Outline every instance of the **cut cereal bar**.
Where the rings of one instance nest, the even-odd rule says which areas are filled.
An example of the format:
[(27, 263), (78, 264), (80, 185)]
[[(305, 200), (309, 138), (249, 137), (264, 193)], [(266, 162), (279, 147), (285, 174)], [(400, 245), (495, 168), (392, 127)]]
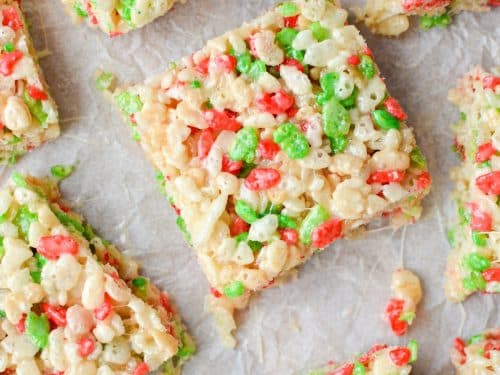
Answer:
[(50, 96), (47, 86), (43, 78), (28, 31), (26, 22), (19, 6), (19, 2), (14, 0), (0, 0), (0, 18), (1, 22), (0, 33), (0, 164), (13, 163), (17, 160), (17, 157), (39, 146), (45, 142), (57, 138), (59, 134), (58, 113), (55, 103)]
[(417, 360), (418, 354), (418, 343), (414, 340), (410, 340), (408, 347), (392, 347), (382, 344), (376, 344), (367, 352), (356, 357), (353, 362), (341, 364), (342, 363), (331, 362), (320, 368), (305, 373), (308, 375), (356, 375), (360, 374), (369, 375), (406, 375), (410, 374), (412, 369), (411, 364)]
[(466, 343), (462, 338), (458, 337), (454, 340), (454, 344), (451, 353), (451, 359), (456, 369), (456, 375), (463, 375), (477, 374), (486, 375), (500, 374), (500, 329), (488, 329), (482, 333), (472, 336)]
[(127, 32), (134, 29), (142, 27), (168, 12), (174, 4), (176, 0), (61, 0), (65, 6), (67, 11), (76, 22), (85, 22), (90, 26), (94, 28), (98, 28), (111, 36), (116, 36)]
[(207, 307), (215, 314), (219, 329), (227, 346), (236, 344), (230, 333), (235, 327), (233, 311), (245, 307), (251, 294), (277, 283), (290, 271), (339, 238), (359, 231), (360, 227), (385, 214), (392, 217), (395, 226), (416, 220), (421, 214), (420, 200), (429, 192), (431, 181), (424, 158), (406, 121), (407, 116), (396, 100), (389, 95), (368, 47), (356, 28), (347, 24), (347, 12), (331, 1), (286, 1), (254, 21), (211, 41), (202, 49), (145, 83), (115, 90), (113, 97), (149, 158), (160, 172), (169, 198), (179, 215), (177, 222), (197, 254), (198, 260), (212, 288)]
[(364, 22), (372, 32), (389, 36), (397, 36), (404, 32), (409, 28), (411, 16), (420, 16), (420, 24), (423, 29), (429, 29), (435, 27), (446, 27), (451, 23), (453, 15), (462, 11), (468, 11), (481, 12), (489, 10), (491, 6), (499, 6), (499, 0), (395, 0), (368, 0), (364, 9), (355, 8), (358, 18)]
[(181, 366), (194, 352), (194, 344), (168, 296), (159, 290), (146, 278), (138, 274), (138, 264), (121, 254), (113, 245), (95, 235), (91, 227), (61, 200), (55, 179), (39, 179), (14, 172), (8, 185), (0, 194), (0, 373), (25, 375), (46, 374), (144, 374), (156, 370), (169, 375), (180, 374)]
[(449, 233), (450, 242), (453, 248), (448, 259), (445, 288), (447, 296), (451, 301), (459, 302), (476, 291), (491, 293), (500, 293), (500, 210), (498, 203), (500, 192), (500, 157), (498, 153), (500, 149), (500, 77), (486, 72), (480, 68), (475, 68), (460, 81), (457, 88), (450, 91), (449, 98), (459, 109), (461, 113), (460, 120), (452, 127), (455, 134), (455, 147), (462, 160), (461, 165), (452, 171), (452, 177), (456, 183), (454, 195), (458, 213), (456, 223)]

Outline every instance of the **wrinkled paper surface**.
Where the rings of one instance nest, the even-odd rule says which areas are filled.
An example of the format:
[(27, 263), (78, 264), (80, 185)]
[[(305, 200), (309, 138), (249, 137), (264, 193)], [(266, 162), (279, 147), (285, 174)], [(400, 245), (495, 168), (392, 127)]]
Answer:
[[(93, 76), (97, 69), (112, 70), (122, 82), (138, 82), (165, 69), (167, 63), (197, 50), (208, 40), (259, 15), (277, 1), (189, 0), (152, 24), (121, 37), (111, 39), (100, 32), (72, 25), (59, 0), (24, 0), (37, 49), (51, 53), (40, 61), (53, 94), (59, 106), (62, 122), (62, 137), (22, 158), (17, 169), (43, 176), (53, 164), (79, 163), (74, 175), (61, 184), (66, 199), (78, 202), (78, 209), (101, 234), (143, 264), (144, 273), (171, 293), (198, 344), (198, 352), (185, 367), (185, 374), (293, 374), (331, 360), (349, 360), (352, 354), (368, 349), (373, 343), (404, 344), (410, 338), (418, 339), (421, 347), (420, 359), (413, 369), (415, 374), (451, 374), (452, 370), (448, 354), (453, 338), (461, 334), (469, 336), (488, 326), (500, 326), (499, 296), (474, 296), (461, 305), (453, 305), (445, 301), (442, 283), (446, 257), (449, 251), (445, 231), (455, 211), (449, 197), (453, 187), (447, 171), (459, 162), (450, 149), (453, 140), (448, 126), (458, 118), (458, 112), (446, 101), (447, 92), (462, 74), (478, 63), (489, 68), (500, 63), (500, 9), (486, 14), (460, 14), (448, 30), (437, 29), (422, 33), (416, 26), (398, 40), (373, 36), (362, 27), (391, 92), (406, 108), (419, 143), (429, 160), (434, 182), (433, 192), (425, 201), (423, 218), (416, 224), (395, 232), (388, 228), (371, 231), (364, 238), (338, 242), (313, 259), (300, 270), (298, 278), (283, 286), (268, 290), (252, 300), (249, 310), (239, 314), (238, 347), (234, 350), (221, 347), (211, 316), (204, 315), (203, 306), (208, 287), (194, 256), (176, 227), (174, 213), (156, 188), (154, 171), (115, 109), (94, 87)], [(408, 336), (401, 339), (394, 337), (381, 317), (389, 297), (391, 272), (403, 264), (421, 277), (425, 294)], [(5, 168), (2, 177), (6, 178), (13, 168)], [(356, 3), (345, 0), (344, 6), (349, 7)]]

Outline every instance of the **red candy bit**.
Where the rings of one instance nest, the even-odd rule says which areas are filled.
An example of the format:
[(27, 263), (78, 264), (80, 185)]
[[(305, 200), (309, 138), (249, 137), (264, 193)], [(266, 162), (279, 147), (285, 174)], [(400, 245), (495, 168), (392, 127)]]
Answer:
[(78, 343), (78, 351), (80, 356), (82, 357), (86, 357), (90, 355), (94, 351), (95, 345), (95, 341), (90, 338), (83, 338), (79, 340), (78, 339), (77, 345)]
[(491, 6), (500, 6), (500, 0), (489, 0), (488, 4)]
[(229, 73), (235, 70), (237, 62), (236, 58), (233, 56), (227, 55), (223, 54), (225, 55), (220, 55), (216, 57), (211, 61), (217, 69)]
[(411, 358), (411, 353), (409, 349), (404, 347), (399, 347), (394, 349), (389, 352), (389, 355), (393, 363), (398, 366), (404, 366), (408, 364)]
[(86, 10), (89, 16), (89, 17), (91, 24), (96, 25), (98, 24), (98, 22), (97, 18), (94, 13), (92, 7), (92, 5), (90, 1), (88, 1), (86, 5)]
[(281, 175), (276, 169), (270, 168), (254, 168), (250, 173), (246, 179), (244, 183), (247, 188), (253, 191), (260, 191), (267, 190), (275, 186), (279, 183), (281, 179)]
[(269, 139), (261, 139), (259, 142), (257, 149), (260, 155), (263, 159), (273, 160), (278, 152), (280, 151), (280, 149), (279, 145), (274, 142), (273, 140)]
[(282, 64), (280, 66), (284, 65), (288, 66), (292, 66), (296, 68), (298, 70), (302, 72), (305, 72), (305, 69), (301, 62), (297, 60), (292, 58), (286, 58)]
[(403, 181), (405, 177), (405, 172), (398, 170), (381, 170), (375, 172), (370, 175), (367, 181), (368, 184), (378, 183), (380, 184), (399, 183)]
[(406, 12), (414, 10), (430, 10), (446, 6), (450, 4), (452, 0), (403, 0), (403, 8)]
[[(500, 86), (500, 77), (492, 76), (486, 76), (483, 80), (483, 89), (487, 90), (488, 89), (495, 91), (496, 88), (499, 84)], [(500, 4), (500, 1), (496, 4), (496, 5)]]
[(298, 242), (299, 236), (296, 230), (290, 228), (286, 228), (284, 229), (280, 229), (279, 231), (281, 240), (283, 240), (286, 244), (290, 245), (294, 245)]
[(371, 50), (368, 46), (365, 46), (363, 49), (363, 54), (369, 56), (373, 61), (374, 59), (374, 58), (373, 54)]
[(25, 322), (27, 315), (25, 314), (24, 313), (19, 321), (15, 326), (18, 332), (21, 334), (25, 332)]
[(13, 72), (15, 66), (22, 58), (24, 56), (22, 52), (17, 50), (15, 51), (1, 54), (0, 57), (0, 73), (4, 76), (10, 76)]
[(250, 52), (254, 57), (258, 57), (255, 45), (255, 38), (252, 36), (247, 39), (247, 44), (248, 42)]
[(221, 131), (223, 130), (232, 131), (236, 132), (242, 128), (242, 125), (233, 117), (235, 117), (234, 113), (226, 110), (222, 112), (214, 109), (204, 111), (203, 116), (209, 127), (215, 130)]
[(225, 153), (223, 156), (222, 162), (222, 166), (221, 171), (230, 173), (237, 176), (243, 167), (243, 162), (241, 161), (237, 161), (231, 160)]
[(67, 323), (66, 320), (66, 314), (67, 310), (65, 307), (59, 306), (51, 305), (47, 303), (43, 303), (42, 306), (42, 310), (46, 314), (48, 319), (57, 326), (60, 327), (65, 327)]
[(169, 296), (165, 293), (163, 291), (160, 295), (160, 303), (165, 310), (169, 313), (171, 314), (175, 313), (175, 310), (170, 302)]
[(40, 238), (37, 250), (41, 255), (50, 260), (55, 260), (59, 258), (62, 254), (76, 255), (79, 250), (79, 246), (77, 242), (71, 237), (62, 235), (56, 235), (54, 236), (45, 236)]
[(417, 189), (420, 190), (424, 190), (428, 188), (431, 184), (432, 183), (432, 179), (430, 175), (427, 171), (423, 172), (417, 177), (417, 183), (416, 181)]
[(44, 91), (33, 85), (31, 85), (27, 87), (27, 91), (30, 96), (34, 99), (42, 101), (48, 99), (48, 96)]
[(200, 73), (204, 75), (207, 75), (208, 73), (208, 69), (210, 61), (210, 57), (208, 56), (203, 59), (196, 64), (195, 69)]
[(324, 248), (336, 240), (341, 237), (343, 224), (342, 220), (334, 218), (332, 218), (321, 224), (313, 230), (312, 235), (312, 243), (313, 247), (320, 249)]
[(3, 26), (7, 26), (11, 28), (15, 31), (20, 30), (23, 26), (22, 21), (15, 7), (7, 7), (3, 9), (2, 10), (2, 24)]
[(296, 16), (284, 17), (284, 26), (287, 27), (292, 28), (296, 27), (299, 15), (294, 15)]
[(488, 270), (482, 271), (484, 272), (482, 274), (487, 283), (488, 282), (500, 282), (500, 267), (495, 267), (497, 268), (489, 268)]
[(487, 213), (480, 210), (476, 203), (468, 203), (467, 205), (471, 213), (471, 229), (483, 232), (487, 232), (491, 231), (492, 227), (492, 216)]
[(327, 374), (329, 375), (352, 375), (354, 368), (354, 364), (350, 363), (346, 364), (345, 364), (338, 368)]
[(358, 362), (359, 362), (365, 366), (368, 366), (369, 362), (370, 362), (373, 355), (374, 354), (388, 347), (386, 344), (376, 344), (372, 346), (369, 351), (362, 355), (358, 358)]
[(453, 342), (454, 349), (455, 349), (460, 356), (459, 362), (462, 366), (466, 361), (466, 356), (467, 358), (465, 351), (465, 342), (460, 337), (456, 337)]
[(485, 345), (484, 348), (484, 357), (488, 359), (491, 359), (491, 351), (500, 351), (500, 341), (496, 340), (494, 341), (492, 340), (488, 340)]
[(390, 325), (392, 331), (396, 336), (400, 336), (404, 335), (407, 331), (408, 327), (408, 322), (400, 320), (400, 317), (403, 312), (404, 306), (404, 301), (400, 299), (392, 298), (389, 302), (385, 310), (385, 316)]
[(102, 304), (97, 308), (94, 311), (94, 315), (96, 319), (101, 320), (105, 320), (110, 314), (112, 310), (112, 300), (110, 296), (106, 293), (104, 293), (104, 300)]
[(198, 158), (202, 159), (206, 158), (210, 151), (214, 142), (215, 142), (215, 137), (212, 130), (209, 128), (201, 131), (200, 134), (197, 146)]
[(238, 216), (236, 216), (230, 227), (230, 233), (231, 237), (234, 237), (240, 234), (249, 230), (250, 226), (249, 224), (244, 221)]
[(389, 97), (384, 103), (384, 105), (387, 111), (396, 118), (403, 121), (407, 119), (407, 115), (399, 103), (395, 98), (391, 97)]
[(357, 55), (352, 55), (348, 57), (347, 61), (349, 65), (351, 65), (355, 66), (359, 65), (361, 61), (359, 56)]
[(118, 36), (123, 35), (123, 32), (118, 31), (114, 31), (109, 33), (110, 38), (113, 38)]
[(496, 150), (490, 141), (479, 146), (476, 155), (476, 162), (481, 163), (490, 160), (493, 155), (495, 154)]
[(476, 179), (476, 186), (485, 194), (500, 195), (500, 171), (494, 171), (478, 177)]
[(293, 107), (295, 101), (293, 96), (292, 96), (283, 90), (273, 93), (264, 93), (256, 97), (256, 102), (257, 108), (261, 111), (270, 113), (274, 115), (277, 115), (285, 113), (291, 108)]
[(133, 375), (146, 375), (149, 373), (149, 369), (148, 365), (144, 362), (140, 362), (135, 368), (133, 372)]
[(212, 287), (210, 289), (210, 293), (216, 298), (220, 298), (222, 295), (223, 294), (219, 292), (216, 288)]

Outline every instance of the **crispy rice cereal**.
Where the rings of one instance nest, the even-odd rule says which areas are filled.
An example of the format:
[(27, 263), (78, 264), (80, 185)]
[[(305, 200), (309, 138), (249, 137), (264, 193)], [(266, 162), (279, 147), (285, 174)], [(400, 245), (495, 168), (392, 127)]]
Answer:
[(212, 287), (212, 294), (208, 300), (208, 309), (214, 313), (226, 345), (236, 344), (229, 332), (236, 328), (232, 312), (245, 306), (251, 293), (269, 287), (317, 251), (386, 213), (398, 225), (418, 219), (421, 212), (420, 201), (429, 191), (431, 182), (422, 153), (416, 145), (412, 130), (406, 124), (406, 114), (395, 99), (389, 96), (369, 49), (356, 28), (347, 24), (347, 12), (331, 1), (286, 1), (252, 22), (207, 43), (206, 47), (143, 84), (115, 90), (114, 99), (150, 159), (163, 177), (166, 192), (179, 215), (178, 224), (197, 253), (199, 262)]
[(76, 22), (85, 22), (90, 26), (94, 28), (98, 28), (111, 36), (116, 36), (127, 32), (134, 29), (142, 27), (151, 22), (155, 19), (167, 13), (174, 4), (176, 0), (61, 0), (65, 6), (67, 11)]
[(466, 342), (459, 337), (454, 340), (454, 346), (451, 352), (451, 359), (457, 371), (456, 375), (492, 375), (500, 373), (500, 329), (492, 329), (472, 337)]
[(415, 340), (411, 340), (407, 347), (388, 347), (387, 345), (377, 344), (372, 347), (368, 352), (359, 356), (352, 362), (343, 364), (332, 362), (321, 368), (309, 371), (306, 375), (356, 375), (360, 374), (369, 375), (408, 375), (411, 371), (411, 364), (417, 360), (418, 352), (418, 345)]
[(194, 353), (194, 344), (166, 294), (160, 291), (146, 278), (139, 275), (137, 263), (119, 253), (114, 246), (96, 236), (90, 226), (61, 202), (58, 189), (54, 180), (35, 178), (14, 173), (7, 188), (0, 192), (0, 245), (0, 373), (25, 375), (46, 374), (129, 374), (140, 375), (156, 370), (169, 375), (179, 374), (181, 365)]
[(385, 317), (393, 333), (397, 336), (401, 336), (405, 334), (415, 318), (417, 306), (421, 300), (423, 295), (420, 280), (417, 275), (406, 269), (399, 269), (393, 272), (391, 286), (392, 296), (385, 310)]
[(500, 293), (500, 209), (498, 205), (500, 192), (500, 122), (500, 77), (486, 72), (479, 67), (474, 69), (460, 81), (457, 88), (449, 92), (449, 99), (461, 110), (461, 119), (452, 127), (456, 137), (456, 149), (462, 159), (461, 165), (453, 170), (451, 175), (456, 183), (454, 197), (457, 203), (458, 213), (456, 223), (450, 231), (450, 242), (453, 249), (450, 253), (447, 266), (445, 287), (447, 296), (451, 301), (460, 302), (475, 291), (491, 293)]
[(372, 32), (389, 36), (397, 36), (404, 32), (409, 28), (410, 22), (410, 16), (420, 16), (420, 24), (422, 28), (427, 29), (435, 27), (446, 27), (451, 23), (453, 15), (462, 11), (470, 11), (481, 12), (489, 10), (489, 6), (499, 6), (499, 0), (395, 0), (368, 0), (364, 9), (356, 8), (357, 18), (365, 22)]
[(11, 0), (0, 0), (0, 45), (1, 49), (0, 54), (0, 164), (13, 163), (17, 160), (17, 157), (37, 147), (43, 143), (58, 137), (59, 133), (58, 116), (57, 108), (49, 93), (36, 58), (36, 53), (34, 49), (28, 32), (27, 25), (17, 1)]

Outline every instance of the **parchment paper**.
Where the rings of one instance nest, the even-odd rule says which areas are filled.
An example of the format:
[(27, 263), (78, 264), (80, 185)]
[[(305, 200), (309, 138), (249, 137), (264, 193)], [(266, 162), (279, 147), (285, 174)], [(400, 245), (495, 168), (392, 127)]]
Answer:
[[(115, 71), (122, 81), (138, 82), (163, 70), (167, 63), (197, 50), (206, 40), (257, 16), (275, 2), (271, 0), (190, 0), (147, 27), (118, 38), (110, 39), (100, 32), (72, 25), (59, 0), (24, 0), (37, 48), (51, 52), (41, 62), (63, 119), (61, 138), (23, 158), (16, 168), (43, 176), (54, 163), (79, 163), (76, 173), (61, 185), (65, 196), (80, 203), (80, 210), (102, 235), (142, 262), (146, 274), (172, 294), (198, 345), (198, 354), (185, 366), (185, 374), (291, 374), (334, 359), (345, 360), (375, 343), (404, 344), (410, 338), (416, 338), (421, 344), (420, 360), (415, 366), (414, 374), (452, 374), (448, 353), (453, 338), (460, 333), (469, 336), (488, 326), (500, 326), (499, 296), (473, 296), (463, 306), (446, 303), (442, 287), (442, 274), (449, 249), (445, 237), (446, 226), (453, 216), (453, 206), (449, 199), (452, 185), (448, 178), (448, 169), (459, 162), (449, 149), (453, 141), (448, 127), (459, 115), (446, 100), (448, 90), (462, 74), (477, 63), (489, 67), (500, 64), (500, 8), (488, 14), (460, 14), (450, 28), (423, 32), (415, 28), (399, 39), (375, 37), (363, 29), (392, 94), (405, 106), (421, 147), (429, 159), (435, 189), (425, 202), (425, 211), (420, 223), (396, 232), (386, 229), (375, 231), (358, 240), (341, 241), (314, 258), (301, 270), (297, 279), (282, 287), (272, 289), (253, 299), (249, 309), (239, 316), (238, 347), (234, 350), (224, 349), (218, 339), (212, 319), (203, 313), (203, 305), (208, 286), (191, 251), (176, 228), (174, 214), (155, 186), (154, 171), (115, 110), (94, 88), (92, 76), (98, 68)], [(388, 298), (391, 272), (403, 263), (422, 278), (425, 296), (407, 338), (395, 339), (381, 317)], [(5, 168), (2, 177), (8, 176), (13, 168)], [(345, 0), (344, 7), (356, 4)]]

